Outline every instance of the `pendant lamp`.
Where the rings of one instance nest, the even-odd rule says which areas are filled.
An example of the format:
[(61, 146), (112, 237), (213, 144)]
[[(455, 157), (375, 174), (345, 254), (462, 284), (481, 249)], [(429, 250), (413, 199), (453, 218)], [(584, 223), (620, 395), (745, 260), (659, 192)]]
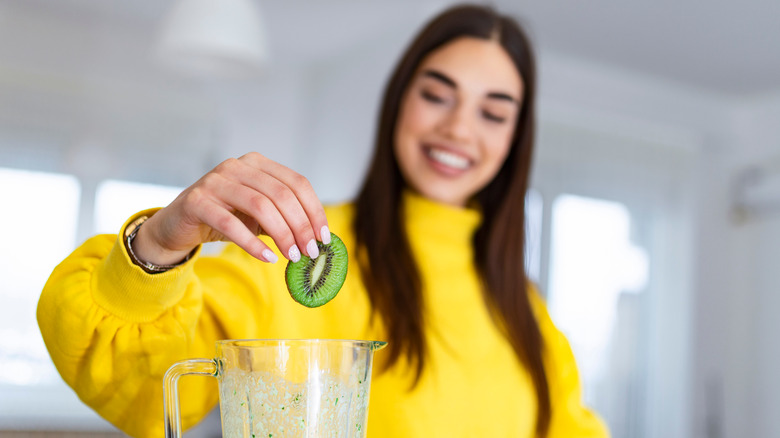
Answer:
[(267, 41), (258, 6), (251, 0), (177, 0), (163, 24), (157, 50), (158, 58), (164, 65), (177, 71), (193, 76), (220, 79), (232, 79), (256, 76), (267, 62), (268, 54)]

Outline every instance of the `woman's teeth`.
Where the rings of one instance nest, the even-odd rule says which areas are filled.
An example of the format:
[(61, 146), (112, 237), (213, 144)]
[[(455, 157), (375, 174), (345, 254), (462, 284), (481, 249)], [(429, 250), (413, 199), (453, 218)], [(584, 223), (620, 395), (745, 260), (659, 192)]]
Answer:
[(454, 154), (448, 152), (440, 149), (429, 149), (429, 156), (434, 160), (440, 163), (453, 168), (460, 170), (466, 170), (469, 166), (469, 160), (461, 156)]

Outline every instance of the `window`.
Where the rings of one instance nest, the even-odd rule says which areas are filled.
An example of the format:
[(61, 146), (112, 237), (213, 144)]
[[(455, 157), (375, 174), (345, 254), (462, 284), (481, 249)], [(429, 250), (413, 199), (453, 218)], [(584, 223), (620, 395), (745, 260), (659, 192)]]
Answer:
[(545, 121), (541, 123), (539, 152), (536, 157), (533, 186), (541, 195), (542, 225), (538, 229), (541, 252), (538, 282), (547, 299), (548, 309), (557, 327), (566, 335), (576, 358), (583, 388), (584, 401), (604, 419), (615, 437), (687, 436), (692, 415), (689, 411), (689, 343), (690, 317), (687, 311), (690, 291), (690, 260), (687, 256), (691, 243), (684, 235), (692, 216), (690, 208), (692, 155), (682, 147), (653, 140), (668, 138), (655, 132), (644, 135), (640, 132), (630, 135), (609, 126), (577, 125), (567, 119), (562, 121)]
[(95, 233), (117, 233), (124, 222), (134, 214), (146, 209), (156, 207), (165, 207), (184, 189), (175, 187), (114, 180), (107, 180), (98, 185), (95, 203)]
[[(564, 194), (555, 199), (552, 209), (552, 236), (548, 306), (551, 315), (567, 338), (577, 359), (586, 402), (600, 411), (612, 425), (613, 432), (621, 436), (635, 436), (636, 430), (632, 427), (617, 423), (640, 415), (638, 400), (632, 400), (629, 390), (643, 385), (636, 372), (625, 375), (625, 371), (641, 370), (640, 352), (634, 346), (642, 344), (643, 336), (639, 323), (636, 294), (644, 290), (648, 276), (648, 260), (646, 252), (631, 241), (632, 220), (628, 209), (621, 203), (592, 198)], [(621, 431), (633, 433), (621, 435)]]
[(77, 180), (71, 176), (59, 174), (6, 169), (0, 169), (0, 187), (6, 188), (0, 192), (0, 205), (4, 206), (5, 213), (0, 216), (0, 230), (4, 230), (0, 252), (0, 296), (4, 304), (0, 307), (0, 372), (0, 385), (28, 385), (51, 384), (60, 380), (50, 362), (36, 323), (36, 310), (38, 298), (46, 280), (53, 269), (74, 247), (77, 227), (80, 186)]
[(3, 232), (0, 249), (0, 357), (0, 429), (23, 429), (35, 425), (38, 429), (77, 427), (88, 430), (108, 427), (96, 414), (84, 406), (60, 378), (49, 357), (37, 326), (36, 311), (38, 298), (45, 283), (55, 266), (75, 248), (81, 188), (75, 176), (0, 168), (0, 203), (5, 214), (0, 215), (0, 228)]

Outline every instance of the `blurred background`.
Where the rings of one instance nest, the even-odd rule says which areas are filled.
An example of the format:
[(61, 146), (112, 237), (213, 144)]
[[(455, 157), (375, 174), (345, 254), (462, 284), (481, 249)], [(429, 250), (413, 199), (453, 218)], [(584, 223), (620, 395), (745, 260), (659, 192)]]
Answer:
[[(780, 437), (774, 416), (780, 401), (780, 346), (778, 342), (780, 295), (780, 97), (780, 4), (776, 0), (651, 2), (497, 0), (490, 3), (521, 21), (537, 46), (540, 73), (539, 128), (532, 189), (528, 196), (528, 272), (546, 295), (553, 318), (568, 337), (578, 359), (587, 402), (607, 420), (615, 437)], [(35, 321), (36, 300), (52, 268), (90, 234), (116, 232), (128, 216), (146, 207), (165, 205), (181, 190), (223, 159), (256, 150), (307, 176), (325, 203), (351, 199), (367, 169), (381, 89), (401, 51), (424, 22), (452, 1), (225, 1), (206, 5), (200, 0), (0, 0), (0, 437), (63, 436), (113, 436), (117, 432), (80, 403), (51, 366)], [(188, 436), (219, 436), (219, 418), (213, 415)], [(222, 18), (222, 29), (210, 29), (202, 17)]]

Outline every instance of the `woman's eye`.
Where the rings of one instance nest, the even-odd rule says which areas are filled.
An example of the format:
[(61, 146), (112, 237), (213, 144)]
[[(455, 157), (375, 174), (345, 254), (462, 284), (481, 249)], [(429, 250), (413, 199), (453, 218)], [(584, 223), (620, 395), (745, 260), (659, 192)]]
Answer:
[(430, 102), (435, 103), (443, 103), (445, 100), (441, 97), (437, 95), (427, 91), (422, 91), (421, 94), (424, 99)]
[(494, 114), (488, 111), (483, 110), (482, 113), (483, 117), (491, 122), (502, 123), (506, 120), (505, 117), (502, 117)]

